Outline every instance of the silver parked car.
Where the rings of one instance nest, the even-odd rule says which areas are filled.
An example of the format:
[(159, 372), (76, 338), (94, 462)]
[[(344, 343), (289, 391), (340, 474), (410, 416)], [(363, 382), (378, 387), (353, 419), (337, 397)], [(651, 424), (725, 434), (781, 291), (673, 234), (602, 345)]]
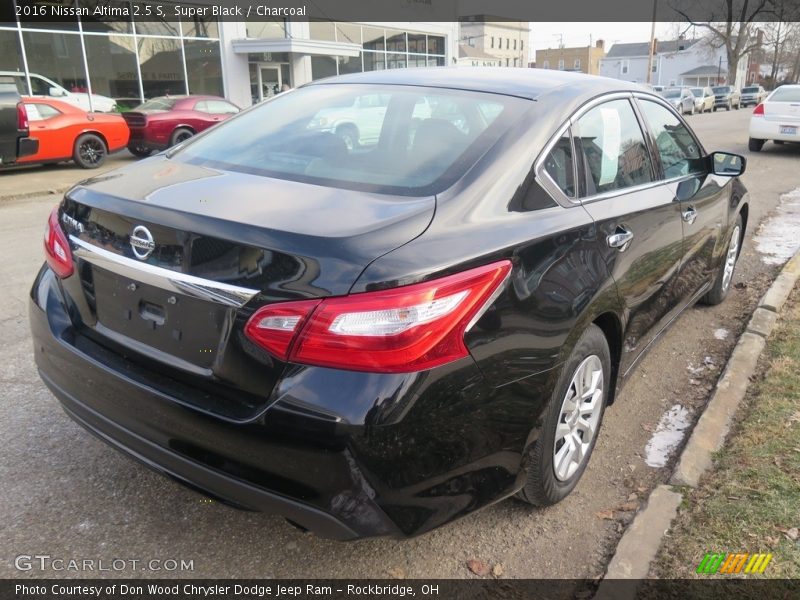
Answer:
[(691, 91), (687, 88), (670, 88), (661, 92), (661, 94), (676, 110), (682, 114), (695, 114), (695, 98)]
[(750, 105), (758, 105), (766, 99), (768, 93), (762, 85), (750, 85), (741, 89), (741, 99), (740, 101), (742, 108)]

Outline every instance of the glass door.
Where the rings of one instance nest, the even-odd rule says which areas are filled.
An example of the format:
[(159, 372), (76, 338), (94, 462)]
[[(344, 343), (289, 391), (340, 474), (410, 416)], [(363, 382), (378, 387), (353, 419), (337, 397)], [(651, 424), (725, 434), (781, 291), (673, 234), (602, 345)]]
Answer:
[(280, 66), (259, 66), (259, 96), (258, 100), (262, 101), (280, 93), (282, 84), (281, 71)]

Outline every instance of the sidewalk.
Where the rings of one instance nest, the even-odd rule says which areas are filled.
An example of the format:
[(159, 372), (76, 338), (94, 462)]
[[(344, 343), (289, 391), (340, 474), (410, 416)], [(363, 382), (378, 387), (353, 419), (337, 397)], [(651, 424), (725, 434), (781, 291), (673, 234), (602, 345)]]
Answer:
[(82, 169), (71, 162), (52, 165), (36, 165), (13, 167), (0, 169), (0, 201), (11, 198), (49, 194), (61, 194), (79, 181), (96, 176), (113, 169), (133, 163), (138, 159), (130, 154), (126, 149), (109, 157), (104, 165), (97, 169)]

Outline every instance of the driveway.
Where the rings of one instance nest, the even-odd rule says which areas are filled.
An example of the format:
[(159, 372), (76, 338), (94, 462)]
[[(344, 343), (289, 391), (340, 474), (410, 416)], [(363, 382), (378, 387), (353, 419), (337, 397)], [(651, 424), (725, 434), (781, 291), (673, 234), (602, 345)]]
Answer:
[[(674, 454), (666, 457), (666, 467), (648, 466), (658, 459), (646, 450), (661, 417), (671, 409), (694, 422), (757, 298), (778, 267), (764, 265), (751, 240), (760, 220), (777, 205), (781, 193), (800, 187), (800, 147), (767, 145), (760, 155), (746, 151), (749, 109), (688, 117), (709, 150), (726, 149), (748, 156), (748, 170), (743, 179), (750, 190), (750, 222), (732, 297), (720, 307), (698, 307), (687, 312), (646, 357), (614, 405), (607, 411), (599, 442), (585, 476), (573, 494), (558, 506), (537, 510), (510, 499), (418, 538), (404, 541), (381, 539), (347, 543), (328, 542), (298, 531), (276, 516), (238, 511), (206, 500), (111, 450), (68, 419), (36, 375), (27, 327), (27, 293), (42, 257), (41, 238), (46, 218), (58, 197), (44, 196), (0, 202), (0, 252), (5, 293), (0, 297), (2, 386), (0, 393), (0, 439), (4, 440), (0, 465), (0, 537), (3, 541), (0, 571), (2, 577), (36, 576), (279, 577), (421, 577), (452, 578), (472, 577), (464, 562), (472, 558), (502, 567), (502, 577), (590, 578), (602, 574), (621, 532), (647, 491), (668, 478)], [(192, 560), (193, 571), (158, 571), (126, 562), (122, 570), (84, 572), (43, 570), (17, 571), (13, 557), (38, 554), (67, 559), (120, 560)]]

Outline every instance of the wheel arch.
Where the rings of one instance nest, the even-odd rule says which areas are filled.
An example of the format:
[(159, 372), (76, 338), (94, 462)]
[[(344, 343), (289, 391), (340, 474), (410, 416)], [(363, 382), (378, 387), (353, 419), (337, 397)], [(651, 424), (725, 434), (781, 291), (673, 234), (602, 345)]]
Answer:
[(107, 138), (101, 131), (94, 129), (85, 129), (80, 132), (75, 138), (73, 142), (73, 152), (77, 143), (77, 142), (83, 135), (90, 134), (96, 135), (98, 137), (102, 140), (106, 147), (107, 152), (109, 148), (109, 143)]
[(592, 323), (601, 329), (608, 343), (611, 357), (611, 383), (608, 401), (609, 405), (613, 403), (616, 398), (618, 376), (622, 353), (623, 337), (623, 330), (621, 320), (617, 314), (611, 311), (606, 311), (594, 318)]

